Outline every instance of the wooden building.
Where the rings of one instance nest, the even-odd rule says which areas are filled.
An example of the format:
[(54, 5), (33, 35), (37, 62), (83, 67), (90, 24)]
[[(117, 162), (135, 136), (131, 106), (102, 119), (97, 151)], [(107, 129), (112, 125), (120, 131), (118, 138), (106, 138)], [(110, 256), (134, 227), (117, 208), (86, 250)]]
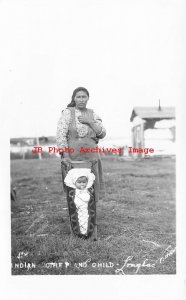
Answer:
[[(137, 148), (146, 148), (146, 147), (155, 149), (153, 155), (175, 155), (175, 107), (161, 107), (159, 102), (159, 107), (134, 107), (131, 116), (130, 120), (132, 123), (132, 147)], [(140, 157), (144, 157), (144, 153), (135, 153), (135, 156)]]

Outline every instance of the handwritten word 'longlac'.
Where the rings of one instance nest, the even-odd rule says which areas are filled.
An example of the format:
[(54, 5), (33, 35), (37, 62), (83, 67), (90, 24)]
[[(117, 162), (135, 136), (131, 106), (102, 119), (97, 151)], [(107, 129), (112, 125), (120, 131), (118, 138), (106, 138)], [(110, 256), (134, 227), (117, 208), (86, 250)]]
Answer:
[(123, 266), (119, 269), (115, 270), (115, 273), (118, 274), (125, 275), (124, 270), (128, 268), (135, 268), (136, 270), (135, 269), (135, 274), (137, 274), (141, 267), (154, 268), (155, 268), (155, 263), (151, 264), (146, 262), (149, 260), (147, 259), (146, 259), (142, 262), (144, 263), (131, 263), (131, 261), (133, 258), (133, 256), (128, 256), (126, 260), (124, 262)]

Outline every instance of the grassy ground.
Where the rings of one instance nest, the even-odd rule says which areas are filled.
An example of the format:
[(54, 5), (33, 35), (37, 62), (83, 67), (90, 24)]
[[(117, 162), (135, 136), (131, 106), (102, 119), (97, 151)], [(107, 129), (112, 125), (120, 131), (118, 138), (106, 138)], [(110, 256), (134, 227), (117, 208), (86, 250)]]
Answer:
[(60, 167), (60, 160), (56, 159), (30, 160), (17, 160), (11, 161), (11, 173), (13, 182), (17, 189), (17, 201), (12, 203), (12, 274), (34, 275), (61, 274), (77, 275), (82, 274), (122, 274), (129, 275), (140, 274), (176, 274), (176, 266), (175, 243), (175, 160), (170, 158), (160, 159), (156, 158), (132, 161), (103, 160), (106, 192), (101, 194), (101, 198), (97, 206), (98, 232), (98, 242), (84, 241), (70, 236), (66, 198), (62, 191)]

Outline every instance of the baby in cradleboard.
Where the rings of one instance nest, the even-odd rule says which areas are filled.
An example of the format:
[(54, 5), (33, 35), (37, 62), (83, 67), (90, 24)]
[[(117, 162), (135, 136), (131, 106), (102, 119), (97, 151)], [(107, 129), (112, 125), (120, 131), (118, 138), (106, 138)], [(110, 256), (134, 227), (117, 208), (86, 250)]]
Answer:
[(76, 206), (76, 211), (77, 211), (80, 230), (80, 232), (84, 235), (88, 234), (87, 233), (88, 227), (88, 220), (89, 216), (88, 211), (88, 204), (90, 199), (90, 195), (88, 190), (93, 184), (95, 179), (95, 175), (92, 173), (90, 169), (86, 168), (77, 168), (69, 170), (69, 171), (64, 181), (66, 185), (75, 189), (75, 193), (74, 202)]

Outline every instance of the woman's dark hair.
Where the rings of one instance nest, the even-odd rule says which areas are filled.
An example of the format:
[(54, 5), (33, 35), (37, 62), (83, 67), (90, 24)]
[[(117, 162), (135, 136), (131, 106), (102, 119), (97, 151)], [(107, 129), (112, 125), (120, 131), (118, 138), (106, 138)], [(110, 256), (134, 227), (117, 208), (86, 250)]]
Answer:
[(74, 99), (77, 93), (77, 92), (82, 91), (86, 93), (89, 98), (89, 93), (87, 89), (83, 87), (79, 87), (77, 88), (73, 91), (73, 92), (72, 96), (71, 101), (67, 106), (68, 107), (75, 107), (76, 103), (75, 103)]

